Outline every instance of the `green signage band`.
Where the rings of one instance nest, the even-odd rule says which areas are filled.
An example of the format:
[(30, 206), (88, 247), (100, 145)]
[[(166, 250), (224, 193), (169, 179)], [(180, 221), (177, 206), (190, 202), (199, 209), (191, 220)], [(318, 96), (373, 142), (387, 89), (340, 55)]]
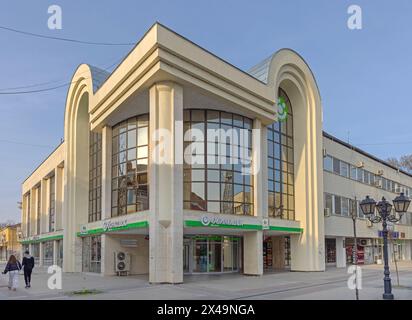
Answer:
[[(230, 228), (234, 229), (253, 230), (263, 230), (263, 229), (262, 225), (248, 224), (237, 225), (223, 224), (214, 224), (204, 225), (201, 221), (191, 220), (186, 220), (185, 222), (185, 226), (188, 227), (201, 227)], [(288, 227), (276, 226), (270, 226), (268, 230), (279, 231), (288, 232), (301, 233), (303, 232), (303, 228)]]
[(128, 224), (124, 226), (110, 228), (109, 230), (106, 230), (102, 228), (98, 228), (90, 230), (88, 230), (84, 232), (77, 232), (77, 234), (76, 235), (80, 237), (85, 236), (112, 232), (132, 229), (143, 228), (147, 228), (150, 224), (146, 221), (142, 221), (140, 222), (136, 222)]
[(20, 243), (25, 244), (37, 243), (44, 242), (48, 241), (59, 240), (63, 239), (63, 235), (54, 235), (56, 236), (52, 236), (36, 239), (30, 240), (26, 240), (20, 241)]

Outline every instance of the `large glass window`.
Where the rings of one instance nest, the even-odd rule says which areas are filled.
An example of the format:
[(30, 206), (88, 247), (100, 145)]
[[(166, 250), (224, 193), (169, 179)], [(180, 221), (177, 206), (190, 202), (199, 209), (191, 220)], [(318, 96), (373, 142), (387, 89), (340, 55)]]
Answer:
[(324, 194), (325, 200), (325, 208), (329, 210), (329, 213), (332, 213), (333, 211), (333, 195), (326, 193)]
[(324, 170), (332, 172), (333, 170), (333, 158), (331, 156), (327, 156), (325, 157), (324, 158)]
[(36, 234), (40, 234), (40, 226), (41, 208), (41, 188), (40, 185), (37, 189), (37, 205), (36, 222)]
[(84, 237), (82, 240), (82, 272), (88, 272), (101, 273), (101, 236), (92, 236), (90, 237)]
[(50, 193), (49, 194), (49, 232), (54, 232), (55, 230), (55, 183), (55, 177), (54, 175), (49, 178)]
[(102, 160), (102, 136), (100, 133), (90, 132), (89, 145), (90, 145), (89, 156), (89, 218), (89, 222), (101, 220), (101, 194)]
[(282, 122), (276, 122), (272, 124), (267, 128), (268, 134), (268, 180), (269, 202), (269, 215), (286, 219), (295, 220), (294, 191), (294, 161), (293, 138), (293, 120), (292, 107), (289, 99), (284, 91), (279, 89), (279, 97), (283, 98), (288, 108), (288, 113), (287, 120)]
[(53, 258), (54, 250), (53, 241), (42, 242), (43, 250), (43, 264), (44, 266), (48, 266), (53, 265)]
[(112, 217), (149, 209), (148, 170), (148, 160), (149, 152), (148, 148), (149, 134), (149, 115), (145, 114), (137, 117), (134, 117), (120, 123), (113, 127), (112, 156)]
[(31, 229), (30, 231), (31, 225), (31, 201), (30, 192), (28, 192), (25, 197), (26, 204), (27, 224), (27, 236), (30, 236), (31, 234)]
[(252, 148), (252, 120), (235, 114), (211, 110), (193, 110), (184, 111), (184, 133), (185, 137), (184, 148), (184, 208), (187, 209), (229, 214), (253, 215), (253, 177), (250, 172)]

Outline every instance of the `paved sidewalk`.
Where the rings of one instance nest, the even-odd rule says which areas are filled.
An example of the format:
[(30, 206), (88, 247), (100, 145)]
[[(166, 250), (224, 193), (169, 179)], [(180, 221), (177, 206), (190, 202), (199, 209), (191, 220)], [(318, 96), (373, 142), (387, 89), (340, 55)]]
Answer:
[[(285, 272), (264, 274), (260, 277), (252, 277), (239, 274), (207, 275), (186, 276), (183, 284), (175, 285), (150, 285), (147, 276), (115, 277), (104, 277), (95, 274), (63, 273), (63, 290), (50, 290), (47, 286), (47, 281), (49, 277), (45, 268), (37, 268), (33, 275), (32, 288), (24, 290), (24, 279), (22, 274), (20, 278), (20, 288), (15, 292), (9, 291), (6, 286), (7, 277), (3, 274), (0, 279), (0, 299), (179, 299), (271, 299), (323, 299), (346, 300), (354, 299), (356, 293), (348, 288), (347, 283), (349, 276), (346, 269), (331, 268), (324, 272)], [(372, 265), (362, 267), (362, 288), (359, 295), (362, 300), (371, 299), (382, 299), (383, 285), (383, 265)], [(393, 290), (396, 299), (412, 299), (412, 262), (401, 262), (399, 266), (400, 283), (402, 287), (397, 287), (395, 268), (391, 266)], [(97, 294), (72, 295), (71, 292), (80, 290), (98, 290)]]

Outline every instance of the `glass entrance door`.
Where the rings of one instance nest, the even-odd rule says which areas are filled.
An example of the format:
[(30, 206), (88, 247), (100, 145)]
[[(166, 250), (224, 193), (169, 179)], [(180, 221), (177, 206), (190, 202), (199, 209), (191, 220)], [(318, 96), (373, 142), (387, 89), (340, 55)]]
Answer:
[(207, 265), (208, 255), (207, 242), (200, 242), (199, 240), (195, 240), (194, 253), (194, 265), (193, 272), (207, 272)]
[(222, 272), (222, 247), (221, 242), (216, 242), (212, 241), (214, 242), (209, 242), (208, 249), (208, 272)]
[(190, 261), (192, 257), (190, 253), (190, 244), (191, 243), (187, 242), (185, 244), (184, 242), (183, 255), (183, 269), (185, 273), (187, 273), (191, 272), (190, 267)]
[(183, 267), (184, 273), (206, 273), (229, 272), (237, 272), (240, 268), (239, 254), (240, 246), (240, 238), (236, 237), (222, 236), (194, 236), (185, 238), (183, 248)]

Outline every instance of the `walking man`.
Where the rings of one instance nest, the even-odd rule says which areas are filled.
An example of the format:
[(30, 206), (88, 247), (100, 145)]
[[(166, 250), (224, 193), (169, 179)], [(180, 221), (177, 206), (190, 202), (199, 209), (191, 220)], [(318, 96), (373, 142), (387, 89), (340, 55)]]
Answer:
[(26, 250), (22, 261), (22, 265), (24, 268), (24, 276), (26, 285), (25, 287), (26, 289), (31, 287), (31, 277), (32, 271), (34, 267), (34, 260), (33, 256), (30, 255), (28, 250)]

